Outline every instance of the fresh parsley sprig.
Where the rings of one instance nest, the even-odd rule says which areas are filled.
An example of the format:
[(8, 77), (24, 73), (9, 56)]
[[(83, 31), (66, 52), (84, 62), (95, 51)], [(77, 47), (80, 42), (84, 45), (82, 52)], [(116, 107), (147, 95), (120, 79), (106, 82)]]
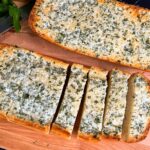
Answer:
[(21, 28), (20, 22), (21, 14), (20, 9), (14, 4), (12, 0), (0, 0), (0, 16), (2, 16), (6, 14), (10, 14), (8, 15), (12, 17), (12, 23), (17, 33), (18, 32), (19, 32)]

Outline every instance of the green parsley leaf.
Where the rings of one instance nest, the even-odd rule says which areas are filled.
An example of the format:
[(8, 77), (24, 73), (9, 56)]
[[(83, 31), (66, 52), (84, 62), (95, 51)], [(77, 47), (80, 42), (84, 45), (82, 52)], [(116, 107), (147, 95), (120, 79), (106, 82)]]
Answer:
[(13, 21), (13, 25), (17, 33), (18, 32), (19, 32), (21, 28), (20, 21), (21, 14), (20, 9), (15, 6), (9, 5), (9, 15), (12, 17)]

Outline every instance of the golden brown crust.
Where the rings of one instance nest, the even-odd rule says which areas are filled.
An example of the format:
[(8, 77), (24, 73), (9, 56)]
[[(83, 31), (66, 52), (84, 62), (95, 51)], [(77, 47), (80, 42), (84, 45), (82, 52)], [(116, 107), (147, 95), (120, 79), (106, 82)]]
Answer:
[(100, 140), (101, 139), (101, 135), (99, 133), (99, 136), (95, 138), (93, 134), (88, 134), (80, 132), (78, 132), (78, 138), (81, 139), (92, 141), (94, 141), (95, 142)]
[(0, 56), (3, 57), (4, 55), (4, 53), (7, 47), (7, 54), (12, 55), (13, 51), (12, 52), (12, 48), (16, 46), (11, 47), (13, 46), (7, 45), (9, 44), (0, 43)]
[(6, 112), (0, 111), (0, 118), (6, 119)]
[(4, 118), (4, 116), (0, 114), (0, 119), (2, 119), (7, 120), (5, 116)]
[(7, 120), (10, 122), (15, 123), (21, 125), (25, 127), (28, 127), (32, 129), (36, 129), (43, 132), (47, 134), (49, 134), (50, 127), (50, 123), (49, 125), (42, 126), (41, 124), (30, 121), (25, 120), (12, 115), (7, 115)]
[[(115, 58), (111, 57), (113, 58), (103, 57), (97, 57), (95, 53), (88, 50), (83, 50), (85, 49), (79, 50), (81, 49), (76, 49), (66, 46), (63, 45), (59, 43), (50, 37), (43, 33), (39, 32), (36, 28), (35, 24), (39, 19), (36, 14), (36, 7), (38, 7), (42, 2), (42, 0), (37, 0), (34, 7), (33, 8), (29, 17), (29, 20), (28, 20), (30, 28), (31, 28), (33, 32), (37, 33), (39, 36), (48, 41), (65, 49), (75, 52), (79, 54), (87, 55), (87, 56), (99, 58), (101, 60), (108, 61), (116, 64), (120, 64), (126, 66), (140, 69), (148, 71), (150, 71), (150, 69), (146, 69), (142, 67), (142, 65), (137, 62), (136, 62), (133, 64), (129, 64), (126, 62), (119, 62), (116, 60), (116, 56)], [(124, 2), (117, 2), (114, 0), (113, 0), (118, 6), (123, 7), (127, 7), (131, 9), (132, 10), (133, 10), (135, 16), (137, 15), (139, 11), (148, 11), (149, 13), (149, 10), (144, 8), (131, 5), (123, 3)], [(103, 3), (106, 1), (104, 0), (99, 0), (99, 2)]]
[(112, 139), (116, 139), (120, 140), (121, 139), (121, 135), (105, 135), (103, 132), (101, 136), (103, 138)]
[(51, 132), (55, 134), (55, 133), (67, 139), (70, 139), (71, 135), (67, 130), (56, 124), (54, 122), (51, 129)]
[(10, 46), (8, 44), (0, 43), (0, 54), (2, 52), (1, 49), (2, 49)]

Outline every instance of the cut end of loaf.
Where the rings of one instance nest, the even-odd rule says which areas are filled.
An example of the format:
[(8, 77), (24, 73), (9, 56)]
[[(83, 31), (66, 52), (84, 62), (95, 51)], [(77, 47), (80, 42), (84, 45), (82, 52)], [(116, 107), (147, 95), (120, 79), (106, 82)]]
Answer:
[(146, 137), (149, 130), (150, 124), (150, 117), (148, 111), (149, 113), (150, 103), (150, 93), (149, 88), (150, 90), (149, 82), (150, 81), (141, 74), (135, 74), (133, 75), (132, 75), (129, 81), (129, 89), (127, 99), (127, 104), (125, 116), (123, 126), (122, 139), (126, 142), (137, 142), (142, 140)]
[(128, 84), (128, 90), (127, 99), (127, 103), (125, 113), (125, 117), (123, 123), (122, 138), (123, 140), (127, 142), (129, 137), (127, 136), (129, 136), (129, 132), (130, 126), (131, 116), (133, 105), (134, 88), (133, 84), (134, 80), (134, 78), (130, 78)]

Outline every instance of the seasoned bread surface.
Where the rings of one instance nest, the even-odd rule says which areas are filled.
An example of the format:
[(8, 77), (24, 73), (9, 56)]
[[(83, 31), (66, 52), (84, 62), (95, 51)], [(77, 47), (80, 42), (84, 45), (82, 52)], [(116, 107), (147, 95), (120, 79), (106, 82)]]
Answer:
[(67, 133), (65, 134), (69, 137), (71, 134), (73, 130), (75, 122), (79, 109), (82, 98), (84, 91), (85, 86), (87, 79), (87, 77), (88, 69), (82, 66), (83, 65), (73, 64), (71, 68), (71, 72), (69, 78), (68, 84), (65, 91), (64, 96), (63, 100), (62, 98), (62, 103), (61, 105), (57, 116), (52, 127), (52, 132), (59, 133), (57, 134)]
[(1, 54), (0, 61), (0, 68), (1, 72), (0, 76), (1, 88), (0, 94), (2, 95), (0, 99), (0, 107), (1, 112), (5, 113), (8, 120), (14, 122), (23, 123), (31, 125), (32, 124), (36, 126), (38, 125), (46, 129), (46, 133), (48, 127), (51, 123), (57, 107), (63, 88), (65, 82), (67, 69), (68, 65), (60, 61), (46, 57), (40, 55), (21, 48), (5, 45), (0, 45), (0, 50)]
[(123, 132), (122, 136), (124, 141), (129, 142), (136, 142), (141, 140), (145, 138), (146, 137), (149, 130), (150, 124), (150, 81), (140, 74), (134, 74), (129, 81), (129, 91), (128, 95), (126, 112), (124, 122), (123, 128)]
[(123, 121), (125, 113), (126, 104), (126, 100), (128, 88), (128, 80), (130, 76), (130, 74), (123, 72), (117, 69), (114, 69), (110, 72), (109, 77), (109, 83), (108, 88), (106, 101), (105, 108), (105, 112), (103, 124), (103, 135), (107, 137), (117, 138), (121, 138)]
[(85, 100), (84, 104), (83, 113), (80, 124), (78, 135), (80, 138), (89, 139), (99, 139), (102, 130), (102, 126), (104, 109), (105, 98), (106, 94), (107, 82), (107, 75), (108, 71), (102, 70), (98, 68), (91, 68), (91, 69), (88, 76), (88, 80), (86, 92)]
[[(150, 124), (150, 81), (141, 74), (133, 74), (130, 78), (130, 74), (121, 71), (117, 69), (113, 69), (109, 74), (108, 87), (106, 91), (107, 85), (107, 72), (99, 68), (91, 68), (90, 70), (83, 66), (78, 64), (72, 64), (67, 86), (64, 88), (67, 74), (68, 64), (30, 51), (25, 49), (0, 43), (0, 117), (5, 118), (9, 121), (42, 131), (49, 134), (50, 126), (52, 125), (52, 131), (63, 135), (69, 138), (72, 133), (83, 95), (85, 94), (85, 101), (78, 133), (78, 137), (86, 139), (99, 139), (101, 132), (105, 137), (121, 138), (127, 142), (136, 142), (145, 138), (149, 130)], [(63, 98), (55, 120), (54, 117), (60, 98)], [(106, 95), (105, 110), (104, 112), (104, 101)], [(64, 95), (62, 95), (62, 91), (64, 91)], [(102, 119), (104, 113), (104, 121)]]
[(126, 4), (113, 0), (82, 0), (78, 1), (62, 0), (50, 0), (52, 1), (44, 0), (37, 0), (33, 9), (30, 15), (29, 24), (33, 31), (37, 33), (40, 36), (49, 41), (59, 45), (73, 51), (104, 60), (138, 68), (146, 70), (150, 70), (150, 30), (150, 11), (146, 9)]

